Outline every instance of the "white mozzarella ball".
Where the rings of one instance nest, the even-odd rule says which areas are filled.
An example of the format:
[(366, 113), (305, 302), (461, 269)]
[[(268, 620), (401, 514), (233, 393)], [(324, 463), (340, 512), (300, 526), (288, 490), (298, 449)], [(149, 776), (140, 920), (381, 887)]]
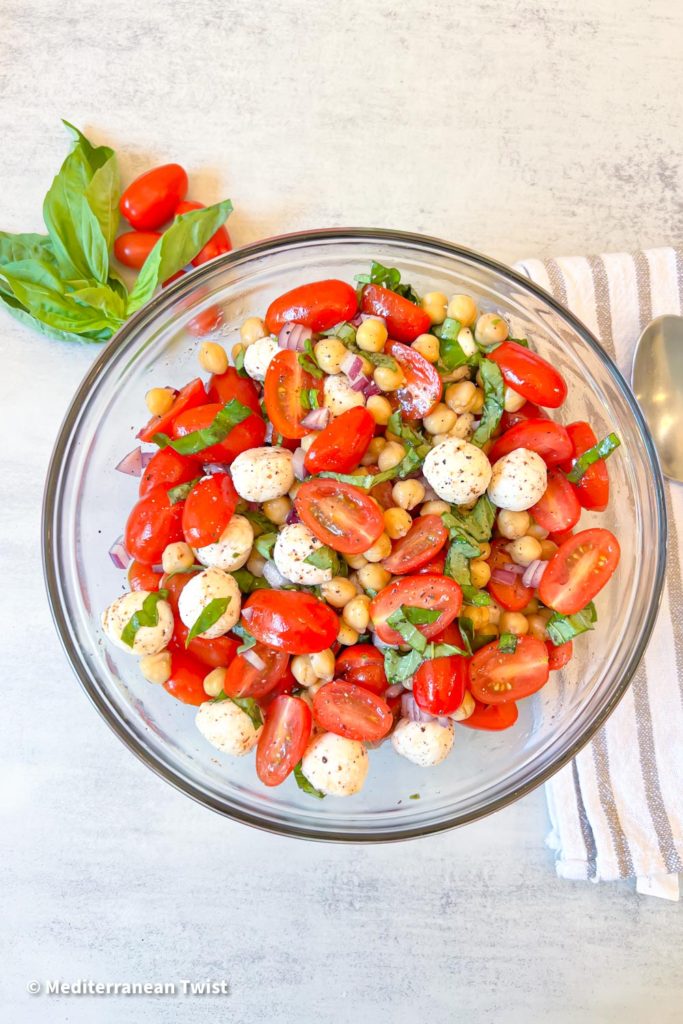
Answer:
[(523, 511), (529, 509), (541, 499), (547, 487), (547, 469), (542, 457), (535, 452), (521, 447), (498, 459), (493, 467), (491, 479), (488, 489), (490, 499), (499, 508), (511, 511)]
[(181, 620), (190, 630), (205, 608), (215, 599), (229, 598), (226, 609), (215, 623), (198, 635), (208, 639), (213, 639), (227, 633), (239, 619), (241, 607), (241, 596), (237, 583), (233, 577), (217, 568), (209, 568), (202, 572), (195, 574), (185, 586), (181, 593), (178, 606)]
[(306, 558), (324, 545), (303, 522), (284, 526), (280, 531), (273, 552), (273, 557), (277, 568), (282, 575), (293, 583), (308, 586), (318, 585), (330, 581), (333, 575), (331, 568), (320, 568), (305, 562)]
[(324, 383), (324, 407), (328, 408), (333, 416), (338, 416), (353, 408), (365, 405), (365, 397), (361, 391), (354, 391), (350, 384), (348, 377), (344, 374), (334, 374), (326, 377)]
[(280, 497), (288, 493), (294, 483), (295, 478), (292, 466), (292, 453), (281, 446), (271, 446), (250, 449), (237, 456), (231, 467), (233, 483), (238, 494), (245, 500), (262, 502)]
[(369, 763), (366, 749), (360, 741), (349, 739), (329, 732), (318, 735), (311, 741), (302, 759), (302, 769), (305, 776), (317, 789), (329, 796), (350, 796), (360, 791), (367, 775)]
[(233, 516), (217, 542), (194, 549), (197, 560), (202, 564), (229, 572), (240, 568), (248, 561), (253, 544), (254, 536), (253, 528), (248, 519), (240, 515)]
[(475, 500), (485, 492), (491, 478), (491, 466), (486, 455), (480, 448), (457, 437), (447, 437), (433, 448), (426, 456), (423, 472), (429, 484), (441, 499), (457, 505), (465, 505)]
[(272, 337), (265, 337), (258, 340), (246, 348), (244, 356), (244, 368), (249, 377), (258, 381), (264, 381), (269, 364), (274, 357), (280, 350), (277, 340)]
[(203, 703), (200, 707), (195, 720), (198, 730), (210, 744), (219, 750), (232, 756), (244, 756), (256, 745), (263, 726), (256, 728), (250, 717), (236, 704), (231, 699)]
[(146, 591), (133, 591), (115, 600), (103, 613), (101, 619), (103, 629), (108, 638), (114, 645), (127, 652), (142, 656), (157, 654), (166, 648), (173, 632), (174, 620), (170, 604), (163, 599), (156, 602), (158, 622), (156, 626), (142, 626), (137, 630), (132, 648), (121, 639), (121, 635), (135, 613), (141, 611), (144, 601), (151, 593)]
[(454, 728), (452, 724), (442, 726), (436, 722), (414, 722), (403, 718), (397, 725), (391, 737), (392, 744), (396, 752), (420, 767), (431, 767), (439, 764), (450, 754), (454, 741)]

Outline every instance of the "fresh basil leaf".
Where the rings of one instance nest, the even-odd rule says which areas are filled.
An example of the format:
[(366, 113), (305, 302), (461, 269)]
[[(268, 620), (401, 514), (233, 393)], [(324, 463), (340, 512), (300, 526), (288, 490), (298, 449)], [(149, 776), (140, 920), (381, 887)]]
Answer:
[(528, 339), (525, 337), (521, 338), (508, 338), (507, 340), (515, 343), (519, 345), (528, 349), (530, 347)]
[(338, 554), (334, 550), (324, 545), (317, 549), (304, 559), (304, 562), (321, 569), (332, 571), (333, 576), (338, 575), (337, 571), (340, 561)]
[[(443, 574), (453, 579), (461, 586), (466, 603), (478, 606), (484, 606), (492, 603), (489, 595), (484, 591), (478, 589), (472, 585), (469, 559), (475, 557), (480, 558), (480, 549), (466, 538), (456, 534), (447, 551)], [(441, 518), (447, 526), (445, 520), (451, 514), (445, 512)]]
[(272, 553), (278, 536), (276, 532), (270, 532), (268, 533), (259, 535), (254, 542), (254, 546), (258, 554), (271, 562), (273, 557)]
[(408, 645), (421, 654), (423, 654), (427, 646), (427, 641), (423, 634), (413, 625), (406, 619), (402, 608), (397, 610), (388, 617), (386, 621), (389, 626), (397, 632)]
[(423, 659), (420, 653), (414, 649), (404, 655), (392, 648), (387, 648), (384, 652), (384, 667), (388, 682), (392, 685), (398, 683), (404, 683), (412, 677), (419, 667)]
[(431, 659), (435, 658), (455, 656), (467, 656), (467, 650), (461, 649), (455, 645), (443, 643), (439, 644), (430, 643), (425, 653), (427, 657)]
[(461, 588), (463, 592), (463, 596), (464, 600), (467, 604), (479, 607), (488, 606), (492, 603), (490, 595), (484, 590), (478, 589), (471, 585), (463, 585)]
[(231, 399), (216, 415), (213, 421), (208, 427), (197, 430), (177, 439), (171, 439), (166, 434), (160, 433), (154, 435), (153, 440), (160, 448), (170, 447), (180, 454), (185, 455), (197, 454), (205, 449), (223, 441), (229, 434), (234, 427), (252, 415), (252, 410), (245, 406), (236, 399)]
[(192, 626), (185, 642), (185, 647), (188, 647), (192, 639), (202, 634), (217, 622), (225, 612), (231, 600), (230, 596), (212, 599), (203, 609)]
[(460, 322), (451, 318), (446, 318), (442, 324), (432, 329), (439, 340), (439, 365), (446, 372), (450, 372), (463, 365), (474, 365), (478, 357), (467, 355), (458, 339), (462, 326)]
[(514, 654), (517, 648), (518, 638), (515, 634), (509, 633), (501, 633), (498, 642), (498, 649), (503, 653)]
[(128, 646), (133, 648), (136, 635), (139, 629), (143, 627), (155, 627), (159, 621), (158, 604), (160, 600), (166, 600), (168, 596), (168, 590), (162, 589), (155, 592), (150, 593), (145, 597), (141, 609), (133, 614), (121, 633), (121, 640)]
[(311, 407), (310, 405), (309, 390), (307, 389), (301, 389), (299, 392), (299, 401), (301, 406), (305, 411), (309, 411)]
[(590, 602), (583, 610), (568, 616), (555, 612), (547, 622), (546, 627), (550, 640), (555, 646), (559, 646), (579, 635), (592, 629), (597, 620), (597, 613), (594, 603)]
[(422, 432), (403, 422), (400, 411), (396, 409), (389, 418), (386, 429), (411, 445), (416, 448), (426, 445), (431, 447), (430, 443)]
[(149, 254), (142, 267), (127, 303), (127, 316), (141, 308), (152, 296), (157, 286), (186, 266), (225, 222), (233, 208), (229, 199), (202, 209), (194, 210), (176, 217), (171, 225), (163, 234)]
[(238, 375), (244, 378), (248, 378), (248, 374), (244, 368), (244, 362), (246, 349), (241, 346), (234, 360), (234, 365)]
[(256, 729), (263, 725), (263, 719), (260, 707), (254, 699), (249, 697), (228, 697), (226, 698), (230, 700), (248, 715)]
[(478, 558), (482, 555), (479, 546), (468, 537), (465, 534), (460, 512), (455, 516), (451, 510), (450, 512), (441, 513), (442, 524), (448, 529), (451, 540), (458, 542), (458, 549), (466, 558)]
[(480, 372), (484, 387), (485, 399), (480, 423), (470, 442), (480, 447), (487, 442), (500, 422), (504, 409), (504, 381), (500, 369), (496, 363), (488, 359), (482, 359), (480, 365)]
[(328, 330), (321, 332), (323, 337), (335, 337), (340, 339), (344, 344), (355, 343), (356, 333), (356, 329), (350, 322), (342, 321)]
[(320, 472), (316, 477), (334, 479), (340, 482), (349, 483), (364, 490), (369, 490), (381, 483), (398, 477), (402, 480), (411, 473), (423, 463), (426, 454), (421, 445), (420, 449), (409, 449), (401, 462), (397, 466), (374, 475), (355, 476), (351, 474), (343, 474), (331, 472)]
[(256, 576), (245, 568), (232, 570), (230, 574), (234, 577), (242, 594), (250, 594), (257, 590), (266, 589), (271, 589), (269, 584), (265, 578)]
[(120, 293), (108, 284), (94, 284), (81, 287), (68, 293), (69, 298), (80, 304), (99, 310), (104, 314), (112, 327), (116, 329), (125, 321), (125, 302)]
[(169, 489), (167, 492), (171, 506), (174, 505), (181, 501), (186, 500), (191, 490), (201, 478), (198, 476), (192, 480), (181, 484)]
[(415, 626), (433, 623), (438, 619), (441, 613), (440, 611), (417, 606), (401, 605), (401, 611), (408, 622)]
[(298, 355), (298, 363), (303, 369), (316, 379), (323, 379), (324, 373), (317, 364), (312, 344), (309, 338), (304, 345), (304, 351)]
[(98, 343), (109, 339), (113, 332), (111, 328), (101, 331), (85, 331), (77, 334), (69, 330), (60, 330), (37, 318), (28, 312), (15, 296), (3, 293), (0, 279), (0, 301), (11, 316), (25, 326), (52, 339), (69, 342), (80, 341)]
[(57, 330), (79, 335), (107, 330), (107, 338), (120, 326), (120, 322), (92, 307), (81, 304), (74, 299), (72, 294), (65, 292), (65, 286), (57, 274), (57, 268), (52, 264), (37, 260), (23, 260), (0, 267), (0, 280), (17, 300), (16, 308), (23, 309), (38, 320)]
[(388, 268), (377, 262), (372, 262), (370, 274), (356, 275), (354, 279), (361, 284), (375, 284), (397, 293), (415, 304), (420, 304), (420, 298), (412, 286), (401, 282), (401, 275), (397, 268)]
[(459, 629), (468, 654), (471, 655), (482, 647), (491, 642), (491, 637), (478, 635), (475, 631), (472, 620), (465, 616), (460, 616), (458, 620)]
[(315, 410), (320, 408), (319, 395), (316, 389), (311, 388), (308, 392), (309, 402), (309, 406), (311, 410)]
[(468, 511), (462, 511), (455, 506), (451, 506), (451, 512), (442, 514), (449, 517), (444, 523), (448, 527), (452, 537), (462, 537), (473, 545), (490, 540), (494, 524), (496, 511), (487, 494), (483, 494), (477, 501), (474, 507)]
[(241, 654), (255, 646), (257, 642), (255, 638), (244, 625), (239, 622), (233, 626), (231, 632), (237, 636), (243, 641), (241, 645), (237, 650), (236, 654)]
[(619, 437), (613, 431), (595, 445), (580, 455), (576, 460), (571, 470), (567, 475), (567, 478), (570, 483), (577, 484), (581, 479), (589, 467), (599, 461), (607, 459), (621, 444)]
[(32, 233), (22, 233), (14, 234), (7, 232), (0, 232), (0, 266), (10, 263), (19, 262), (25, 260), (37, 260), (51, 264), (56, 265), (56, 260), (49, 236)]
[(293, 769), (294, 778), (299, 789), (309, 795), (319, 799), (324, 799), (326, 795), (312, 785), (303, 772), (301, 760)]
[(195, 563), (194, 565), (187, 567), (176, 569), (164, 575), (167, 580), (179, 574), (186, 574), (204, 571), (207, 567), (201, 564)]
[(273, 528), (273, 523), (260, 510), (251, 510), (245, 507), (240, 503), (237, 508), (237, 512), (249, 521), (251, 524), (262, 532), (271, 532)]

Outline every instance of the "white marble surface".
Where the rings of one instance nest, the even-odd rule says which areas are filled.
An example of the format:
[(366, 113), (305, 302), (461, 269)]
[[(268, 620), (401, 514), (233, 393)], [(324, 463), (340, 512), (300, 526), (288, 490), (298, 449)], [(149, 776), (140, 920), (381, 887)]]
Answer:
[[(541, 792), (466, 830), (404, 846), (347, 849), (290, 842), (233, 825), (184, 799), (141, 766), (110, 733), (82, 696), (57, 643), (44, 597), (38, 551), (41, 491), (48, 455), (69, 398), (95, 353), (32, 336), (3, 315), (0, 324), (3, 372), (0, 377), (2, 608), (2, 660), (0, 980), (4, 1018), (16, 1024), (231, 1021), (236, 1022), (449, 1021), (668, 1024), (681, 1019), (681, 907), (635, 895), (628, 883), (599, 887), (557, 881), (544, 840), (548, 822)], [(176, 0), (167, 3), (4, 0), (0, 4), (0, 226), (10, 230), (38, 230), (41, 198), (66, 149), (60, 115), (119, 148), (127, 175), (159, 160), (178, 159), (191, 169), (193, 192), (206, 201), (229, 193), (238, 207), (230, 226), (236, 243), (297, 228), (354, 223), (408, 228), (458, 240), (502, 258), (680, 241), (683, 11), (669, 0), (427, 0), (334, 4), (317, 0)], [(27, 995), (28, 980), (82, 978), (104, 981), (229, 979), (231, 996), (85, 999)]]

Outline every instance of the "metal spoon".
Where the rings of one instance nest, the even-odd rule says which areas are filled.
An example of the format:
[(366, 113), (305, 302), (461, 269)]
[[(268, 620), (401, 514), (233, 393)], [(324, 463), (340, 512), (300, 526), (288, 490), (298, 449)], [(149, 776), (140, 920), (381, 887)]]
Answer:
[(674, 480), (683, 482), (683, 317), (675, 315), (666, 315), (655, 318), (645, 329), (637, 342), (632, 365), (632, 388), (649, 426), (659, 454), (663, 474)]

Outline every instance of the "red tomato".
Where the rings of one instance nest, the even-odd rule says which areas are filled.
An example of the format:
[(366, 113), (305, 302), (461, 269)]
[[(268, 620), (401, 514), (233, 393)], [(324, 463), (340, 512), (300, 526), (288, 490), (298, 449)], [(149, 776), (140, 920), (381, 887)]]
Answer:
[(549, 658), (549, 667), (550, 671), (562, 669), (571, 659), (573, 654), (573, 644), (571, 640), (560, 645), (556, 646), (550, 641), (546, 641)]
[(541, 601), (547, 606), (563, 614), (570, 615), (579, 611), (589, 603), (606, 584), (616, 569), (620, 556), (620, 548), (617, 540), (610, 531), (603, 529), (588, 529), (575, 534), (562, 545), (549, 562), (538, 589)]
[(217, 329), (223, 321), (224, 317), (224, 313), (222, 307), (213, 305), (203, 310), (186, 323), (186, 328), (190, 334), (197, 337), (201, 337)]
[(419, 667), (413, 678), (413, 696), (419, 708), (433, 715), (451, 715), (462, 703), (468, 680), (468, 658), (457, 655), (426, 660)]
[(194, 548), (202, 547), (218, 541), (234, 514), (239, 498), (230, 476), (224, 473), (216, 473), (202, 479), (192, 488), (185, 501), (182, 523), (183, 532), (187, 543)]
[(347, 283), (339, 280), (331, 279), (303, 285), (293, 289), (274, 300), (267, 309), (265, 321), (268, 332), (277, 335), (286, 322), (295, 322), (310, 328), (315, 332), (325, 331), (342, 321), (350, 320), (355, 316), (357, 309), (357, 299), (355, 290)]
[(372, 545), (384, 531), (384, 521), (381, 511), (368, 495), (355, 486), (330, 479), (316, 479), (303, 482), (296, 495), (294, 505), (299, 517), (323, 543), (344, 554), (358, 554)]
[(403, 605), (437, 610), (442, 613), (436, 621), (416, 627), (427, 639), (431, 639), (443, 631), (458, 615), (462, 606), (462, 592), (460, 586), (449, 577), (421, 574), (394, 580), (382, 589), (371, 602), (370, 613), (377, 635), (382, 642), (390, 644), (401, 644), (403, 640), (399, 633), (386, 624), (386, 620)]
[(310, 431), (300, 424), (307, 414), (301, 402), (301, 393), (315, 388), (322, 406), (323, 382), (315, 378), (302, 367), (299, 361), (297, 352), (289, 350), (281, 350), (271, 361), (267, 370), (264, 385), (264, 397), (267, 413), (275, 431), (289, 438), (300, 438)]
[(534, 595), (533, 589), (523, 586), (520, 575), (515, 575), (515, 583), (503, 583), (493, 579), (493, 573), (498, 569), (502, 569), (504, 565), (512, 563), (511, 557), (504, 548), (510, 541), (499, 539), (493, 541), (491, 545), (491, 553), (487, 561), (491, 569), (492, 575), (487, 588), (492, 597), (504, 608), (510, 611), (520, 611), (527, 606)]
[(175, 632), (182, 623), (178, 615), (178, 603), (181, 592), (195, 573), (176, 573), (174, 574), (163, 574), (160, 586), (168, 591), (168, 600), (172, 607), (175, 619)]
[(302, 758), (310, 738), (312, 726), (312, 716), (308, 704), (300, 698), (288, 695), (278, 697), (269, 705), (263, 729), (258, 742), (256, 756), (256, 771), (261, 782), (268, 786), (276, 786), (283, 782)]
[(373, 417), (363, 406), (351, 409), (332, 420), (326, 428), (319, 433), (306, 453), (304, 464), (309, 473), (328, 471), (347, 473), (358, 466), (374, 435), (376, 423)]
[(470, 728), (488, 731), (498, 731), (506, 729), (514, 725), (518, 718), (518, 710), (516, 704), (512, 701), (495, 705), (487, 705), (475, 700), (475, 709), (470, 717), (457, 723)]
[(190, 200), (184, 200), (179, 203), (174, 212), (174, 216), (178, 216), (196, 210), (205, 208), (203, 204), (199, 202)]
[(521, 421), (497, 439), (488, 456), (492, 464), (503, 456), (518, 448), (524, 448), (537, 452), (544, 460), (548, 466), (559, 464), (571, 455), (572, 445), (566, 429), (557, 422), (547, 419)]
[(258, 643), (243, 654), (237, 655), (229, 666), (223, 685), (224, 692), (231, 697), (250, 697), (258, 700), (270, 692), (279, 682), (286, 670), (289, 662), (289, 655), (283, 651), (277, 651)]
[(442, 381), (435, 367), (430, 363), (416, 350), (395, 341), (389, 341), (385, 350), (396, 360), (406, 379), (405, 384), (397, 390), (396, 395), (404, 417), (412, 420), (426, 417), (439, 401), (442, 391)]
[(146, 495), (150, 490), (161, 486), (170, 489), (194, 479), (202, 473), (201, 463), (190, 457), (182, 456), (169, 447), (157, 451), (153, 456), (143, 471), (140, 479), (139, 492), (140, 496)]
[(300, 685), (292, 674), (290, 665), (288, 664), (283, 674), (271, 690), (258, 701), (261, 707), (267, 709), (272, 701), (284, 694), (290, 694)]
[(425, 564), (416, 569), (415, 572), (419, 574), (443, 574), (445, 566), (445, 552), (442, 551)]
[(203, 681), (207, 674), (207, 666), (201, 662), (188, 652), (173, 650), (171, 656), (172, 673), (170, 677), (163, 685), (167, 692), (183, 703), (194, 705), (199, 705), (205, 702), (208, 698), (203, 686)]
[[(609, 479), (607, 465), (602, 459), (588, 467), (578, 483), (573, 486), (580, 504), (588, 510), (597, 511), (604, 511), (609, 501)], [(560, 467), (566, 472), (570, 471), (578, 457), (597, 443), (597, 438), (589, 424), (583, 420), (569, 424), (566, 429), (573, 447), (572, 456)]]
[(231, 366), (223, 374), (211, 376), (208, 383), (208, 397), (211, 402), (217, 402), (223, 405), (227, 404), (233, 399), (237, 399), (240, 403), (249, 408), (260, 417), (261, 413), (258, 389), (251, 379), (240, 376), (235, 368)]
[(579, 520), (581, 513), (581, 507), (572, 486), (567, 480), (563, 473), (556, 469), (549, 469), (547, 487), (541, 499), (529, 511), (538, 525), (552, 533), (573, 528)]
[(567, 394), (567, 387), (563, 378), (553, 366), (540, 356), (514, 341), (505, 341), (486, 357), (499, 366), (506, 384), (531, 402), (544, 407), (557, 408), (564, 402)]
[(168, 433), (174, 421), (181, 413), (206, 403), (206, 393), (203, 381), (198, 377), (183, 387), (178, 393), (170, 410), (161, 416), (153, 416), (143, 428), (138, 432), (137, 437), (145, 442), (151, 442), (156, 433)]
[(395, 542), (391, 553), (382, 563), (386, 569), (394, 575), (403, 575), (414, 572), (433, 559), (447, 542), (449, 534), (439, 515), (425, 515), (417, 518), (406, 535)]
[(161, 236), (158, 232), (133, 232), (125, 233), (116, 238), (114, 244), (114, 254), (117, 260), (126, 266), (135, 269), (140, 269)]
[(135, 504), (127, 520), (124, 536), (124, 545), (129, 554), (138, 561), (151, 566), (160, 562), (163, 552), (167, 545), (183, 539), (181, 523), (183, 511), (183, 501), (172, 505), (164, 487), (156, 487)]
[(376, 694), (383, 695), (388, 686), (384, 665), (384, 658), (381, 652), (371, 644), (358, 644), (351, 647), (343, 648), (336, 662), (335, 676), (354, 683)]
[[(242, 452), (248, 449), (261, 446), (265, 440), (266, 424), (260, 416), (251, 414), (248, 418), (233, 427), (224, 440), (201, 451), (198, 455), (204, 462), (213, 462), (229, 464)], [(173, 421), (172, 434), (173, 438), (179, 438), (195, 431), (209, 427), (223, 407), (220, 403), (211, 403), (183, 412)]]
[(393, 716), (389, 707), (382, 697), (348, 680), (338, 680), (324, 685), (316, 693), (313, 700), (313, 714), (316, 721), (326, 730), (353, 740), (375, 742), (387, 735), (393, 725)]
[(131, 591), (157, 591), (163, 574), (155, 572), (151, 566), (137, 561), (132, 561), (128, 570), (128, 579)]
[(180, 165), (171, 163), (154, 168), (134, 180), (122, 194), (119, 205), (121, 213), (136, 230), (143, 231), (155, 230), (160, 227), (173, 216), (180, 201), (185, 197), (188, 186), (188, 178), (186, 172)]
[(452, 645), (464, 652), (466, 650), (462, 635), (457, 621), (453, 621), (446, 626), (442, 631), (432, 638), (436, 643), (447, 643)]
[(539, 407), (528, 401), (516, 412), (503, 412), (500, 423), (501, 431), (504, 432), (520, 423), (530, 419), (549, 419), (548, 415)]
[(361, 307), (363, 312), (384, 318), (390, 338), (407, 343), (414, 341), (420, 334), (428, 332), (431, 326), (430, 318), (423, 309), (402, 296), (378, 285), (370, 284), (364, 288), (361, 300)]
[[(388, 480), (380, 483), (370, 489), (369, 494), (374, 499), (385, 509), (395, 507), (395, 502), (393, 496), (392, 481)], [(379, 471), (379, 466), (372, 465), (363, 468), (367, 470), (369, 475), (376, 475)]]
[(250, 595), (243, 606), (242, 613), (247, 628), (262, 644), (292, 654), (314, 653), (329, 647), (335, 642), (339, 627), (339, 621), (332, 609), (311, 594), (301, 591), (259, 590)]
[[(205, 667), (204, 671), (206, 675), (210, 669), (218, 667), (225, 668), (231, 665), (241, 642), (227, 634), (213, 639), (202, 637), (194, 637), (186, 648), (186, 643), (189, 630), (176, 613), (173, 636), (169, 645), (169, 650), (187, 652)], [(185, 581), (189, 579), (192, 575), (186, 574)]]
[(537, 691), (547, 682), (549, 676), (548, 653), (545, 642), (529, 636), (517, 637), (517, 646), (513, 654), (500, 651), (498, 639), (481, 648), (474, 654), (470, 662), (470, 689), (476, 699), (487, 704), (498, 704), (521, 699)]
[(559, 547), (568, 539), (574, 535), (574, 531), (570, 529), (570, 530), (561, 531), (550, 534), (548, 539), (549, 539)]
[[(192, 266), (196, 267), (226, 252), (231, 251), (232, 246), (229, 234), (225, 227), (221, 226), (200, 251), (191, 261)], [(204, 204), (193, 201), (180, 202), (174, 212), (175, 217), (191, 211), (204, 208)]]

